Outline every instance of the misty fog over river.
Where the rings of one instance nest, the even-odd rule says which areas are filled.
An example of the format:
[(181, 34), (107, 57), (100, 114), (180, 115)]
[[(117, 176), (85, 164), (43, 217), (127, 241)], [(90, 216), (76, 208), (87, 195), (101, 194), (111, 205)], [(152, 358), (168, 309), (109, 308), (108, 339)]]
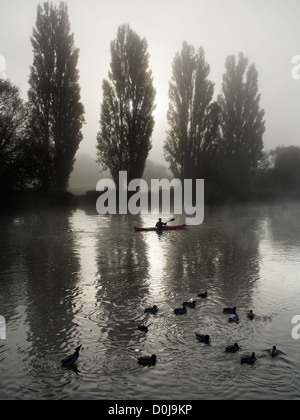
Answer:
[[(6, 339), (0, 340), (0, 399), (99, 399), (106, 400), (161, 399), (182, 400), (225, 399), (299, 399), (300, 343), (292, 333), (300, 332), (291, 320), (300, 313), (300, 208), (298, 203), (270, 205), (233, 206), (206, 210), (204, 223), (181, 231), (155, 232), (134, 232), (134, 226), (154, 226), (158, 217), (154, 215), (122, 216), (102, 216), (79, 210), (71, 212), (42, 212), (0, 218), (0, 314), (6, 320)], [(82, 343), (77, 369), (66, 369), (61, 366), (61, 359), (74, 351)], [(240, 323), (230, 323), (222, 308), (236, 305)], [(157, 355), (156, 365), (143, 367), (137, 364), (137, 356)], [(198, 302), (183, 315), (175, 315), (173, 310), (192, 298)], [(254, 351), (258, 360), (251, 366), (240, 363), (240, 357)], [(212, 342), (208, 345), (196, 340), (195, 332), (210, 335)], [(225, 347), (236, 342), (240, 345), (240, 352), (233, 354), (225, 354)], [(158, 314), (144, 314), (144, 308), (157, 304)], [(137, 324), (150, 323), (148, 334), (138, 330)], [(272, 358), (269, 352), (274, 344), (280, 351), (279, 357)], [(256, 314), (252, 321), (246, 317), (250, 308)], [(184, 222), (184, 216), (175, 216), (175, 225)], [(198, 298), (197, 293), (208, 291), (207, 299)]]

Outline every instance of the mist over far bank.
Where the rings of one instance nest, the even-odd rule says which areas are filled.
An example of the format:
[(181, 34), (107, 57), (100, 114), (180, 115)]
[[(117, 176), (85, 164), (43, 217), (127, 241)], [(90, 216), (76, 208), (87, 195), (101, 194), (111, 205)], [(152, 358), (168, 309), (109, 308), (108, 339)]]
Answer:
[[(77, 194), (84, 194), (88, 191), (95, 190), (97, 183), (101, 179), (106, 178), (110, 179), (112, 178), (109, 171), (100, 171), (100, 168), (95, 159), (90, 155), (86, 153), (79, 153), (76, 158), (73, 171), (70, 177), (69, 184), (69, 191), (76, 195)], [(172, 175), (166, 166), (149, 159), (146, 162), (146, 167), (142, 178), (149, 184), (150, 184), (151, 179), (172, 179)]]

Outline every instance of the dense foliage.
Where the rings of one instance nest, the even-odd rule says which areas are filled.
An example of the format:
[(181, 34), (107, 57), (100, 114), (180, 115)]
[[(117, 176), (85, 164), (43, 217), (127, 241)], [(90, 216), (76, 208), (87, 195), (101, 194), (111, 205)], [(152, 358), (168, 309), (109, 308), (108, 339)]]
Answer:
[(38, 162), (37, 183), (45, 190), (65, 190), (68, 185), (69, 176), (72, 171), (76, 152), (82, 139), (81, 127), (84, 121), (84, 109), (80, 99), (79, 75), (77, 67), (79, 52), (74, 45), (74, 38), (70, 31), (67, 6), (62, 2), (58, 8), (49, 2), (38, 6), (36, 25), (31, 39), (34, 58), (29, 81), (30, 89), (28, 93), (30, 113), (29, 122), (30, 139), (33, 145), (34, 157)]
[(100, 129), (97, 138), (98, 161), (103, 169), (109, 169), (116, 183), (118, 181), (119, 171), (123, 170), (127, 171), (128, 179), (141, 178), (143, 174), (147, 157), (151, 147), (151, 138), (154, 126), (154, 119), (153, 115), (155, 95), (156, 94), (153, 84), (152, 72), (149, 68), (149, 55), (147, 51), (147, 41), (141, 38), (127, 25), (123, 25), (118, 28), (117, 38), (111, 43), (111, 59), (109, 80), (103, 80), (103, 100), (101, 110)]
[(210, 68), (205, 59), (204, 49), (200, 48), (198, 52), (184, 41), (181, 52), (176, 54), (173, 63), (173, 74), (169, 89), (169, 108), (167, 116), (170, 127), (164, 147), (166, 160), (169, 162), (171, 170), (175, 176), (181, 179), (188, 179), (205, 178), (208, 173), (208, 167), (213, 165), (213, 161), (215, 154), (215, 145), (218, 134), (218, 111), (215, 104), (212, 103), (214, 89), (214, 85), (208, 78)]

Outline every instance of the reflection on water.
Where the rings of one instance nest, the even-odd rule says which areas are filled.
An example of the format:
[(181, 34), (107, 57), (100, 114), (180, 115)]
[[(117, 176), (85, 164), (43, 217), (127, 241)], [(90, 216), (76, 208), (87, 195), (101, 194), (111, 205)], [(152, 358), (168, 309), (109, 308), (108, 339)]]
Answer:
[[(300, 342), (291, 338), (292, 319), (299, 311), (300, 284), (299, 280), (300, 210), (295, 204), (277, 206), (235, 207), (206, 212), (204, 223), (200, 226), (189, 226), (185, 231), (153, 232), (134, 232), (133, 225), (155, 225), (156, 216), (101, 216), (78, 211), (71, 213), (44, 213), (0, 220), (0, 314), (6, 318), (6, 340), (0, 340), (0, 398), (29, 399), (143, 399), (298, 398)], [(80, 344), (82, 349), (76, 370), (65, 370), (60, 365), (60, 361)], [(141, 354), (157, 354), (157, 365), (145, 368), (138, 365), (135, 359)], [(196, 308), (188, 308), (187, 314), (176, 316), (172, 310), (191, 298), (197, 301)], [(226, 306), (237, 306), (240, 323), (228, 323), (228, 316), (221, 311)], [(258, 355), (254, 366), (240, 365), (240, 355), (253, 351)], [(236, 354), (224, 353), (225, 347), (237, 341), (242, 349)], [(195, 332), (211, 335), (211, 344), (207, 345), (195, 339)], [(275, 344), (283, 353), (275, 359), (270, 357), (269, 350)], [(156, 304), (159, 309), (156, 315), (144, 313), (144, 308)], [(136, 329), (138, 324), (150, 324), (147, 334)], [(257, 316), (251, 322), (246, 315), (251, 308)], [(197, 298), (197, 293), (208, 291), (207, 299)], [(181, 223), (181, 216), (176, 216), (176, 222)]]

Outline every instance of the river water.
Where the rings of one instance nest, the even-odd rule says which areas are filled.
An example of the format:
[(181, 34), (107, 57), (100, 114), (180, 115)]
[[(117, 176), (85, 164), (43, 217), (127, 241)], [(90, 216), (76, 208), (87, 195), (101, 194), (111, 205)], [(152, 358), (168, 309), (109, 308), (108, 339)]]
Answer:
[[(0, 340), (0, 399), (67, 399), (132, 400), (273, 399), (298, 399), (300, 375), (300, 342), (292, 331), (300, 332), (291, 320), (300, 313), (300, 204), (277, 204), (228, 207), (206, 211), (204, 223), (199, 226), (189, 226), (185, 231), (153, 232), (134, 232), (134, 226), (151, 226), (158, 220), (156, 215), (120, 216), (102, 216), (79, 210), (71, 212), (45, 212), (0, 218), (0, 314), (5, 318), (6, 338)], [(74, 351), (79, 344), (83, 346), (75, 369), (66, 369), (61, 366), (61, 359)], [(175, 315), (173, 310), (189, 299), (197, 301), (196, 307), (183, 315)], [(230, 323), (222, 308), (236, 305), (240, 323)], [(158, 360), (154, 366), (137, 365), (137, 356), (156, 354)], [(255, 351), (257, 362), (251, 366), (239, 363), (241, 356)], [(195, 332), (211, 335), (211, 344), (207, 345), (196, 340)], [(225, 347), (236, 342), (241, 346), (237, 354), (225, 354)], [(144, 308), (155, 304), (159, 307), (156, 315), (144, 314)], [(147, 334), (138, 330), (137, 325), (142, 323), (151, 324)], [(269, 352), (274, 344), (280, 351), (280, 355), (272, 359)], [(257, 316), (251, 321), (246, 316), (251, 308)], [(207, 299), (197, 298), (197, 293), (208, 291)], [(175, 216), (177, 224), (184, 222), (183, 216)]]

